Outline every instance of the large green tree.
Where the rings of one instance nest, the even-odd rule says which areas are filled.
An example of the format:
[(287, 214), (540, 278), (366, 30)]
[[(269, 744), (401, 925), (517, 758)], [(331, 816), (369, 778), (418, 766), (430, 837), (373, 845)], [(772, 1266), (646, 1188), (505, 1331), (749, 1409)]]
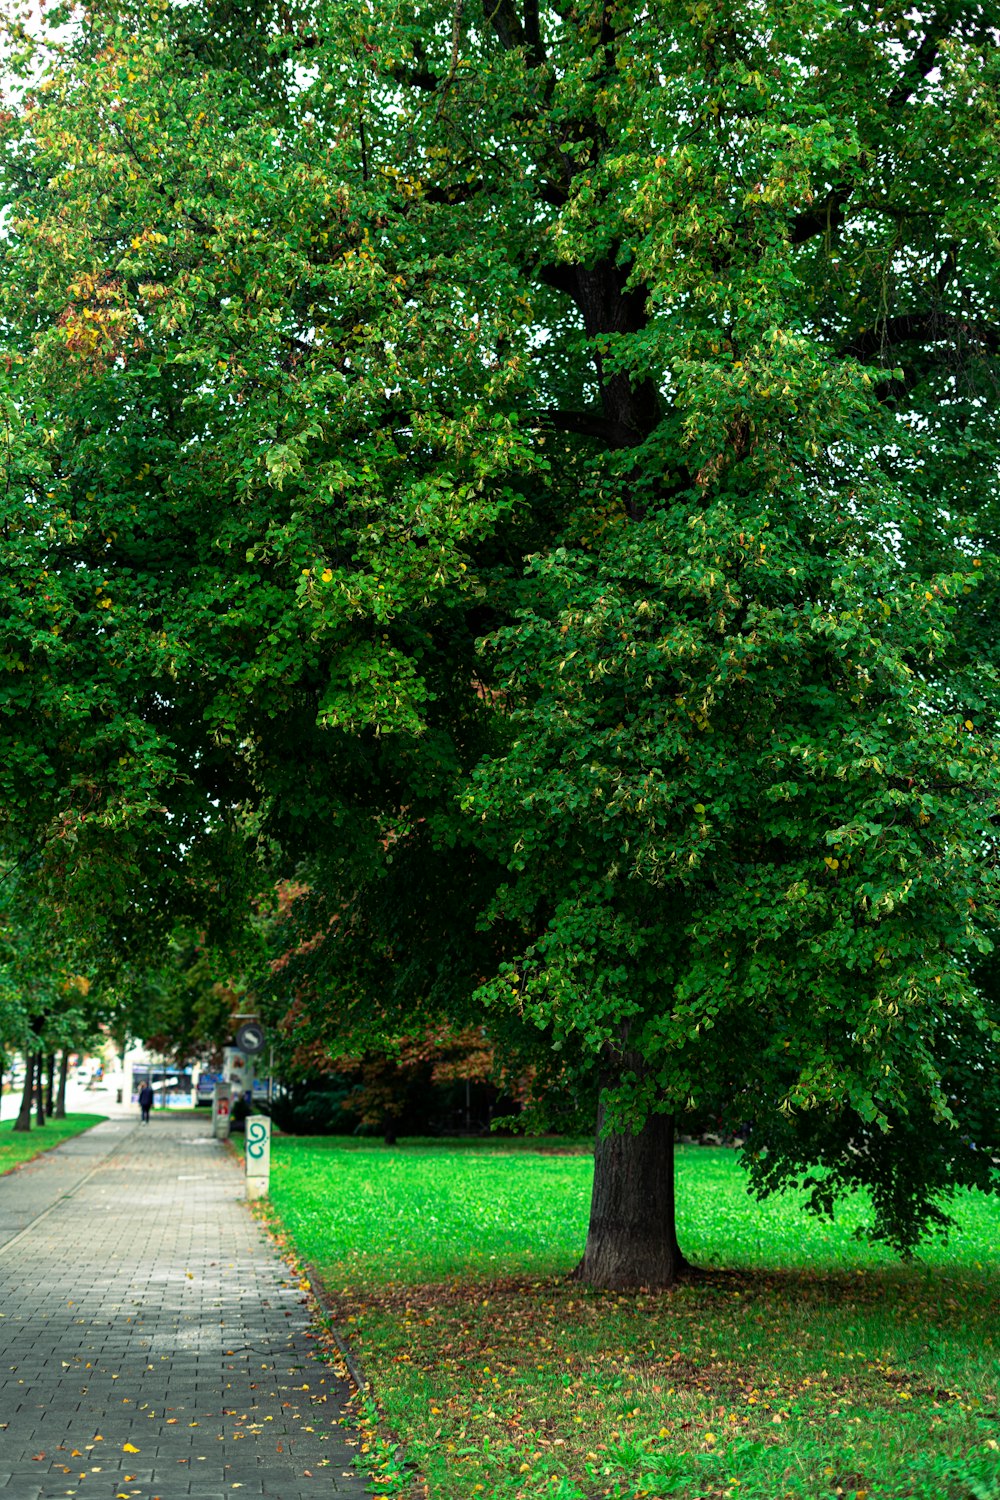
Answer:
[[(308, 879), (333, 993), (370, 997), (382, 1029), (388, 1005), (491, 1015), (602, 1110), (594, 1205), (583, 1272), (598, 1283), (669, 1282), (682, 1266), (672, 1209), (672, 1115), (695, 1105), (739, 1108), (793, 1173), (806, 1152), (840, 1161), (858, 1132), (917, 1118), (955, 1167), (877, 1199), (882, 1218), (919, 1220), (963, 1173), (945, 1077), (956, 1042), (990, 1034), (994, 1021), (976, 976), (995, 924), (995, 524), (998, 17), (992, 4), (769, 3), (524, 4), (135, 4), (101, 0), (78, 11), (53, 46), (13, 28), (6, 130), (5, 350), (3, 833), (13, 850), (41, 850), (47, 887), (121, 943), (294, 871)], [(913, 1166), (902, 1129), (884, 1136), (888, 1173)]]
[[(60, 923), (46, 902), (39, 902), (31, 874), (16, 865), (0, 862), (0, 1050), (4, 1058), (16, 1054), (23, 1058), (25, 1074), (21, 1109), (13, 1129), (30, 1130), (34, 1086), (39, 1092), (37, 1119), (44, 1125), (46, 1111), (60, 1117), (65, 1116), (65, 1086), (70, 1052), (95, 1044), (103, 1017), (92, 993), (89, 976), (81, 970), (87, 959), (86, 946), (77, 940), (73, 923)], [(42, 1078), (48, 1074), (47, 1100), (42, 1104)], [(59, 1057), (57, 1090), (55, 1084), (57, 1053)]]

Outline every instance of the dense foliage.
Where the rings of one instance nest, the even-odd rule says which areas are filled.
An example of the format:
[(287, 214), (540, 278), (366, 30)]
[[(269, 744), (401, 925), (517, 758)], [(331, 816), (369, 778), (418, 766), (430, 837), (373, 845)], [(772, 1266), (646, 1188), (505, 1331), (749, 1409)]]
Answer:
[(3, 837), (51, 904), (82, 914), (112, 953), (191, 914), (209, 922), (281, 876), (298, 875), (310, 892), (282, 984), (301, 966), (352, 1030), (481, 1020), (575, 1098), (602, 1090), (610, 1128), (639, 1130), (651, 1115), (710, 1105), (759, 1121), (770, 1146), (769, 1183), (807, 1150), (842, 1159), (846, 1120), (881, 1133), (889, 1177), (914, 1165), (907, 1127), (950, 1165), (878, 1200), (904, 1241), (966, 1164), (944, 1074), (961, 1039), (964, 1067), (997, 1026), (974, 967), (988, 964), (995, 912), (995, 484), (998, 15), (993, 4), (770, 3), (538, 4), (152, 4), (97, 0), (46, 41), (12, 28), (3, 172), (10, 224), (2, 295), (5, 435), (2, 746)]

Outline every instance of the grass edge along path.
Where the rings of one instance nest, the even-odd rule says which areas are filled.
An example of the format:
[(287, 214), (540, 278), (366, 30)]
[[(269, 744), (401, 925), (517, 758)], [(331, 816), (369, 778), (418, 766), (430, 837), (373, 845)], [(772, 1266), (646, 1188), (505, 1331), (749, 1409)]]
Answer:
[(843, 1495), (858, 1500), (1000, 1500), (998, 1202), (966, 1199), (958, 1206), (963, 1228), (950, 1247), (935, 1246), (911, 1266), (852, 1239), (852, 1219), (832, 1229), (805, 1218), (788, 1198), (759, 1207), (747, 1201), (733, 1153), (694, 1147), (680, 1156), (679, 1193), (685, 1245), (702, 1261), (733, 1265), (668, 1293), (594, 1294), (567, 1279), (586, 1224), (589, 1161), (503, 1148), (470, 1156), (444, 1146), (384, 1148), (363, 1143), (281, 1138), (274, 1147), (270, 1225), (321, 1282), (322, 1301), (371, 1385), (357, 1400), (364, 1427), (361, 1462), (374, 1467), (380, 1496), (457, 1500), (806, 1500)]
[(41, 1128), (33, 1123), (30, 1132), (13, 1132), (13, 1121), (4, 1120), (0, 1126), (0, 1176), (10, 1173), (49, 1151), (104, 1122), (109, 1117), (99, 1114), (84, 1114), (72, 1113), (61, 1119), (49, 1118)]

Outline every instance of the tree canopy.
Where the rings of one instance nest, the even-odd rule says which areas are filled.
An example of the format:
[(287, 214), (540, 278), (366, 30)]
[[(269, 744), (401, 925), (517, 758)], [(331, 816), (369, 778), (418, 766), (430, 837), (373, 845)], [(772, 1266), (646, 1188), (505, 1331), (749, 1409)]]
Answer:
[[(997, 1038), (988, 972), (996, 911), (996, 491), (998, 19), (993, 4), (699, 3), (272, 4), (98, 2), (50, 13), (51, 36), (10, 29), (3, 169), (8, 222), (2, 292), (5, 559), (0, 577), (3, 842), (50, 904), (118, 950), (189, 915), (211, 921), (292, 875), (308, 888), (297, 957), (352, 1025), (483, 1020), (562, 1088), (596, 1101), (633, 1203), (595, 1215), (585, 1272), (598, 1280), (670, 1281), (680, 1252), (662, 1221), (640, 1255), (619, 1255), (627, 1215), (643, 1216), (644, 1132), (693, 1107), (756, 1122), (756, 1178), (766, 1188), (871, 1136), (833, 1187), (883, 1175), (878, 1227), (908, 1245), (943, 1192), (984, 1176), (963, 1143), (947, 1078)], [(911, 1128), (943, 1168), (914, 1174)]]

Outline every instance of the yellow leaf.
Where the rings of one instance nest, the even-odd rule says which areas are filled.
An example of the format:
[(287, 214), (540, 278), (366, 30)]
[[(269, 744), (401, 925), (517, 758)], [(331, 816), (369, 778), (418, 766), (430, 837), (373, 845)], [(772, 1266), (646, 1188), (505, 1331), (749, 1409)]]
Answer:
[(126, 1442), (123, 1446), (123, 1451), (129, 1453), (137, 1453), (141, 1451), (140, 1449), (130, 1443)]

